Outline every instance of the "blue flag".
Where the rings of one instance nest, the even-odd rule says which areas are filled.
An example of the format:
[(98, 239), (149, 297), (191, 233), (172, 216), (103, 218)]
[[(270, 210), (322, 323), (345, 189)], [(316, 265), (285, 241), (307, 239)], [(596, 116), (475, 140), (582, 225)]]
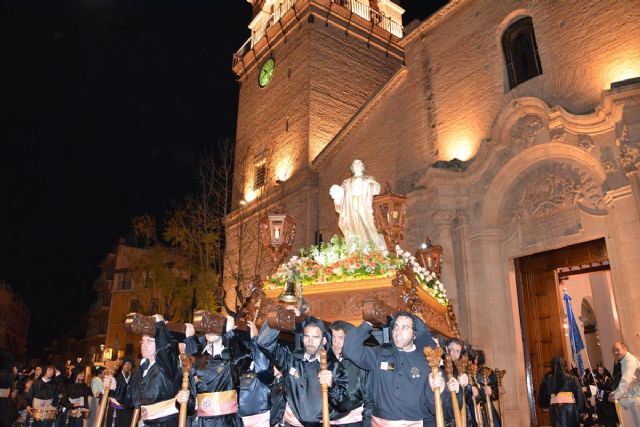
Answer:
[(566, 305), (568, 328), (569, 335), (573, 358), (576, 362), (578, 366), (580, 374), (584, 374), (584, 368), (581, 355), (581, 351), (585, 348), (576, 320), (574, 316), (571, 304), (571, 298), (565, 289), (564, 294), (564, 298)]

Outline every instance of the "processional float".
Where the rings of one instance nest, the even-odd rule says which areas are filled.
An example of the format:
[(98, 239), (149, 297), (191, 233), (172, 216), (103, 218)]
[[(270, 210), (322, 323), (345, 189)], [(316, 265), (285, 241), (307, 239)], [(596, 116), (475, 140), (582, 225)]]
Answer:
[[(414, 255), (404, 251), (399, 246), (405, 237), (406, 221), (406, 196), (392, 193), (389, 184), (381, 194), (381, 186), (371, 177), (364, 174), (364, 164), (358, 159), (350, 165), (353, 176), (330, 188), (330, 194), (339, 217), (338, 225), (343, 234), (342, 238), (334, 236), (329, 243), (321, 243), (282, 263), (285, 256), (292, 249), (296, 225), (295, 219), (278, 207), (260, 221), (262, 243), (278, 266), (276, 272), (259, 284), (254, 282), (240, 314), (244, 320), (252, 320), (260, 324), (266, 321), (271, 328), (293, 332), (306, 316), (312, 315), (328, 323), (337, 320), (344, 320), (356, 325), (365, 320), (383, 331), (381, 339), (390, 339), (384, 332), (392, 315), (399, 311), (408, 311), (422, 319), (429, 329), (447, 338), (459, 337), (459, 331), (453, 310), (440, 279), (442, 264), (442, 248), (427, 240)], [(471, 364), (466, 360), (456, 362), (457, 372), (469, 374), (475, 384), (476, 377)], [(425, 355), (431, 363), (438, 363), (431, 368), (434, 373), (443, 354), (425, 347)], [(456, 426), (466, 426), (466, 403), (463, 398), (462, 411), (455, 411)], [(436, 405), (438, 427), (445, 426), (441, 403)], [(285, 306), (296, 304), (302, 313), (299, 317)], [(447, 371), (450, 377), (454, 374), (452, 363)], [(474, 400), (474, 408), (481, 417), (480, 408)], [(502, 404), (499, 400), (500, 412), (502, 417)], [(500, 381), (505, 374), (501, 370)], [(435, 393), (438, 399), (442, 391)]]

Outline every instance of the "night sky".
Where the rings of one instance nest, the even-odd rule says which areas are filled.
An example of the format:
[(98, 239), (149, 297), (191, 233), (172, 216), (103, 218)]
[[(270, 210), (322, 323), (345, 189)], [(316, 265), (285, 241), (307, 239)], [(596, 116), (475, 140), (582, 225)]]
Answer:
[[(91, 285), (99, 274), (98, 265), (121, 236), (129, 234), (131, 217), (148, 212), (160, 218), (172, 203), (195, 190), (194, 170), (205, 150), (212, 151), (220, 139), (235, 136), (238, 86), (231, 71), (231, 56), (248, 37), (252, 6), (245, 0), (70, 0), (62, 1), (0, 1), (0, 278), (4, 278), (33, 310), (28, 344), (30, 355), (41, 355), (43, 348), (72, 328), (96, 297)], [(405, 25), (413, 18), (423, 19), (442, 5), (443, 1), (405, 0)]]

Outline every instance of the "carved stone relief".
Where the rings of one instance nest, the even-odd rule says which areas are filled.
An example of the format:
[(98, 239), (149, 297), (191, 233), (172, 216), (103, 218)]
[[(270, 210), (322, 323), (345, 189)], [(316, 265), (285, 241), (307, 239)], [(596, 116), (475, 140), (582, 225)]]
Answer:
[(592, 137), (589, 135), (584, 134), (580, 134), (579, 136), (578, 134), (578, 144), (577, 142), (578, 147), (587, 152), (591, 152), (594, 146), (594, 142)]
[(631, 141), (630, 133), (628, 127), (623, 124), (620, 132), (620, 136), (618, 142), (620, 149), (620, 158), (623, 170), (627, 173), (638, 171), (640, 162), (640, 141)]
[(559, 128), (555, 128), (550, 131), (550, 139), (554, 142), (555, 142), (559, 143), (564, 142), (566, 134), (565, 129), (561, 127)]
[(606, 174), (612, 174), (616, 172), (617, 170), (617, 166), (614, 160), (607, 158), (603, 158), (602, 161), (602, 167)]
[(516, 121), (510, 131), (510, 141), (512, 145), (523, 147), (527, 147), (531, 145), (540, 131), (545, 127), (545, 121), (540, 116), (534, 115), (526, 115)]
[(503, 217), (508, 220), (512, 220), (517, 217), (538, 217), (545, 216), (577, 204), (581, 204), (590, 209), (601, 209), (603, 196), (598, 183), (585, 172), (579, 168), (570, 164), (555, 162), (546, 162), (525, 172), (509, 192), (510, 194), (504, 205)]

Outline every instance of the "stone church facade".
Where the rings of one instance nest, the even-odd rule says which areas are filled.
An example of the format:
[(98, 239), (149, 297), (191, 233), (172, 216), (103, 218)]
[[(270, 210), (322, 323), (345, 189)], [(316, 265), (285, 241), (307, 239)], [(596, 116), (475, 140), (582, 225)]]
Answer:
[[(234, 284), (257, 275), (264, 277), (275, 269), (258, 242), (258, 220), (277, 204), (297, 220), (294, 251), (339, 232), (328, 188), (349, 176), (349, 165), (355, 157), (364, 160), (368, 174), (408, 197), (406, 250), (414, 251), (427, 235), (444, 249), (443, 280), (454, 307), (463, 337), (487, 352), (489, 366), (507, 368), (505, 406), (507, 425), (536, 424), (531, 363), (534, 349), (528, 347), (517, 258), (604, 238), (621, 335), (636, 355), (640, 350), (640, 287), (640, 80), (640, 1), (526, 1), (454, 0), (423, 22), (407, 27), (403, 36), (393, 25), (403, 12), (390, 2), (311, 0), (284, 1), (256, 0), (252, 39), (234, 56), (234, 69), (240, 84), (237, 139), (232, 213), (227, 218), (226, 282), (231, 302)], [(516, 25), (524, 24), (533, 55), (527, 59), (508, 54), (510, 40), (519, 44)], [(271, 57), (276, 63), (268, 84), (261, 86), (262, 65)], [(529, 75), (517, 75), (518, 65), (528, 69)], [(367, 14), (355, 8), (366, 3)]]

